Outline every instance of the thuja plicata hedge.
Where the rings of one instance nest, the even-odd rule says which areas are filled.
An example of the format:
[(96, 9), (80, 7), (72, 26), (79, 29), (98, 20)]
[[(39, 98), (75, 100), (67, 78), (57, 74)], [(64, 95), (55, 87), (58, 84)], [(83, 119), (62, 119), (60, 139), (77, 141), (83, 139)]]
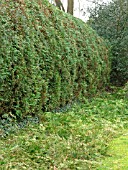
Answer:
[(75, 18), (72, 16), (61, 11), (46, 1), (42, 0), (11, 0), (9, 1), (1, 0), (0, 9), (0, 115), (4, 114), (15, 115), (21, 117), (30, 114), (38, 114), (41, 110), (46, 111), (51, 111), (67, 104), (76, 99), (83, 100), (89, 94), (95, 94), (97, 90), (105, 87), (108, 82), (109, 78), (110, 69), (109, 48), (105, 41), (102, 40), (90, 27), (80, 20)]

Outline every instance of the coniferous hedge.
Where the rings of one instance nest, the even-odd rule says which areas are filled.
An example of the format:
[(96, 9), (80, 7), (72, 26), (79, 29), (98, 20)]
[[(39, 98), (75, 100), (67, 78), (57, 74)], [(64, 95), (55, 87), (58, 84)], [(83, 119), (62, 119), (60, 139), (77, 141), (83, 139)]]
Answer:
[(70, 15), (66, 14), (50, 4), (46, 1), (42, 0), (11, 0), (7, 2), (5, 0), (1, 0), (0, 9), (0, 84), (0, 115), (7, 113), (11, 115), (14, 114), (18, 116), (24, 116), (28, 114), (37, 113), (42, 109), (44, 111), (50, 110), (61, 107), (75, 99), (80, 99), (85, 97), (89, 94), (95, 94), (97, 90), (105, 86), (109, 79), (110, 68), (109, 53), (109, 49), (104, 41), (88, 26), (80, 20), (75, 18)]

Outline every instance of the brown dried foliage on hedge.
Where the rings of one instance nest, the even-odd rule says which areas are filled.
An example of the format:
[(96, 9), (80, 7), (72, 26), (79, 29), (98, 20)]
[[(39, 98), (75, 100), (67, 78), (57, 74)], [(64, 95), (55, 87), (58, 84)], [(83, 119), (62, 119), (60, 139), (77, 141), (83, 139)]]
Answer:
[(46, 1), (42, 0), (25, 0), (23, 1), (19, 0), (15, 1), (11, 0), (5, 3), (5, 0), (1, 0), (0, 19), (0, 94), (0, 115), (7, 113), (10, 114), (15, 114), (19, 116), (24, 116), (27, 114), (36, 113), (43, 109), (44, 111), (58, 108), (75, 99), (81, 99), (92, 93), (95, 94), (98, 89), (105, 86), (108, 81), (110, 69), (109, 53), (109, 49), (104, 41), (88, 26), (80, 20), (75, 18), (70, 15), (66, 14), (53, 6)]

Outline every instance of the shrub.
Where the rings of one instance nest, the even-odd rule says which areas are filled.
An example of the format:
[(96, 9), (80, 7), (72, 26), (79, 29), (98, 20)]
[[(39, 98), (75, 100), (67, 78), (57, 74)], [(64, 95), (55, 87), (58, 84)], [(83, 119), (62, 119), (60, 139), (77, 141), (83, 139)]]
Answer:
[(46, 1), (34, 0), (15, 1), (11, 0), (7, 3), (3, 0), (1, 0), (0, 19), (0, 57), (1, 55), (0, 63), (1, 67), (0, 70), (1, 74), (0, 79), (0, 115), (6, 113), (11, 115), (24, 116), (28, 114), (35, 114), (41, 110), (48, 111), (66, 104), (77, 98), (86, 97), (87, 94), (91, 93), (95, 94), (98, 89), (105, 86), (109, 79), (110, 66), (108, 45), (88, 26), (80, 20), (73, 18), (73, 16), (66, 14), (53, 6)]
[(125, 0), (115, 0), (108, 4), (109, 5), (104, 4), (96, 6), (91, 12), (90, 21), (88, 22), (91, 27), (95, 30), (96, 30), (98, 34), (104, 38), (109, 40), (111, 42), (112, 48), (112, 52), (113, 56), (112, 61), (111, 82), (115, 85), (124, 85), (128, 80), (128, 47), (128, 28), (127, 30), (128, 24), (128, 12), (127, 6), (128, 8), (128, 2)]

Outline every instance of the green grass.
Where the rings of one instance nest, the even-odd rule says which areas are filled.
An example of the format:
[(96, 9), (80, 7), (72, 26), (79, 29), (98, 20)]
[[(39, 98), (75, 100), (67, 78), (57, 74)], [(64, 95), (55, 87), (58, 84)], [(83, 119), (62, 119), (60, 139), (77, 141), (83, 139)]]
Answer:
[(128, 131), (127, 129), (127, 133), (118, 138), (114, 139), (110, 144), (107, 154), (109, 155), (103, 162), (102, 160), (102, 165), (97, 169), (100, 170), (128, 170)]
[[(22, 170), (26, 169), (33, 170), (37, 169), (38, 170), (88, 170), (97, 169), (100, 165), (102, 160), (104, 160), (105, 166), (111, 167), (112, 161), (108, 159), (115, 159), (115, 161), (118, 161), (118, 155), (114, 157), (111, 157), (104, 159), (108, 154), (109, 143), (110, 147), (114, 145), (113, 151), (112, 153), (110, 148), (110, 154), (114, 155), (119, 146), (118, 142), (122, 143), (121, 144), (122, 148), (126, 147), (127, 143), (124, 139), (125, 136), (119, 139), (119, 141), (113, 141), (114, 137), (119, 137), (128, 127), (127, 117), (128, 111), (128, 101), (124, 98), (118, 95), (105, 94), (101, 97), (100, 95), (95, 98), (91, 101), (85, 101), (85, 103), (78, 106), (77, 105), (68, 111), (64, 113), (51, 113), (49, 112), (40, 114), (40, 123), (37, 125), (33, 125), (31, 124), (22, 130), (18, 130), (18, 131), (10, 135), (6, 138), (0, 140), (0, 169), (3, 170), (9, 169)], [(121, 156), (121, 167), (126, 162), (125, 157), (127, 160), (127, 154), (124, 158), (125, 150)], [(103, 163), (101, 169), (104, 168)]]

